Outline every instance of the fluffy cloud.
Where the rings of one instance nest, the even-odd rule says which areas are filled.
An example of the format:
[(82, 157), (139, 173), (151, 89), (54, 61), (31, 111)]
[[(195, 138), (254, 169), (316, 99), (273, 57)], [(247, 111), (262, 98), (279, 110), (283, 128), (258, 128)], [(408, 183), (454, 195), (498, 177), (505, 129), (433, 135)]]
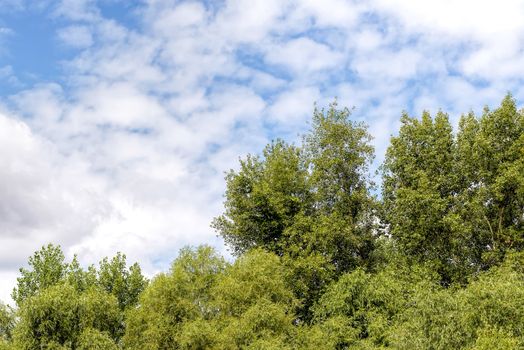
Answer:
[(58, 33), (59, 38), (67, 45), (77, 48), (86, 48), (92, 45), (93, 41), (92, 34), (88, 27), (84, 26), (80, 26), (69, 26), (60, 30)]
[[(12, 281), (13, 272), (25, 263), (28, 256), (42, 245), (50, 241), (67, 246), (73, 245), (79, 238), (90, 234), (99, 223), (107, 218), (112, 209), (110, 205), (103, 196), (103, 182), (94, 176), (90, 176), (86, 170), (88, 164), (78, 158), (61, 155), (54, 145), (34, 134), (25, 123), (0, 113), (0, 158), (2, 162), (0, 169), (0, 178), (3, 184), (0, 188), (0, 235), (2, 242), (0, 246), (0, 278)], [(6, 285), (0, 292), (0, 297), (5, 297), (13, 285)]]
[(409, 31), (421, 34), (435, 41), (445, 41), (446, 43), (461, 42), (465, 47), (470, 46), (474, 47), (461, 55), (455, 68), (459, 70), (468, 77), (486, 79), (490, 81), (522, 76), (522, 65), (524, 58), (522, 51), (522, 40), (524, 33), (524, 3), (519, 0), (507, 0), (500, 2), (495, 2), (486, 0), (478, 1), (469, 0), (457, 2), (448, 0), (444, 1), (428, 1), (417, 3), (411, 1), (401, 0), (388, 1), (377, 0), (376, 4), (383, 10), (396, 16)]
[(279, 95), (274, 102), (269, 110), (268, 117), (275, 121), (280, 127), (284, 127), (289, 130), (290, 129), (296, 128), (295, 132), (300, 131), (308, 122), (312, 114), (314, 101), (318, 101), (320, 97), (320, 93), (317, 87), (302, 87), (295, 89), (291, 89)]
[[(148, 0), (134, 9), (136, 25), (105, 17), (98, 1), (75, 0), (47, 3), (48, 16), (59, 23), (55, 31), (59, 42), (74, 48), (76, 55), (62, 62), (63, 76), (2, 98), (5, 113), (0, 118), (0, 184), (0, 240), (0, 278), (6, 281), (0, 296), (5, 298), (12, 286), (14, 272), (39, 245), (49, 241), (62, 244), (68, 255), (78, 253), (85, 264), (120, 251), (141, 262), (148, 274), (165, 268), (183, 245), (209, 243), (224, 251), (222, 243), (209, 226), (212, 217), (220, 213), (224, 187), (223, 172), (237, 166), (238, 156), (259, 151), (271, 138), (283, 136), (292, 141), (305, 129), (315, 101), (323, 107), (337, 95), (340, 106), (356, 106), (354, 117), (369, 124), (377, 151), (376, 167), (383, 157), (390, 136), (398, 127), (398, 117), (403, 108), (414, 114), (424, 109), (447, 109), (455, 120), (460, 113), (498, 102), (506, 91), (512, 90), (518, 99), (524, 97), (522, 62), (523, 11), (521, 2), (496, 3), (463, 1), (450, 10), (446, 3), (431, 1), (422, 5), (402, 0), (366, 2), (335, 0), (248, 1), (232, 0), (221, 2)], [(1, 68), (0, 76), (16, 77), (11, 67)], [(22, 12), (23, 2), (12, 2), (18, 10)]]

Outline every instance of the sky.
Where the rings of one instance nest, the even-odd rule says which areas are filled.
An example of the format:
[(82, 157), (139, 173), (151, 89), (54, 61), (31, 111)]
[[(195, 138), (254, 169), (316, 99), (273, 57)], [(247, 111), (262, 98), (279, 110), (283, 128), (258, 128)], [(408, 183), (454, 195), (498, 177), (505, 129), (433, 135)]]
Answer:
[(227, 249), (210, 226), (211, 220), (223, 211), (224, 172), (237, 167), (239, 157), (259, 153), (266, 143), (277, 137), (296, 143), (307, 129), (314, 106), (328, 106), (336, 96), (339, 106), (355, 107), (352, 118), (368, 123), (376, 153), (373, 170), (381, 163), (391, 135), (397, 132), (402, 111), (418, 116), (423, 110), (447, 112), (454, 124), (463, 112), (480, 112), (485, 105), (495, 108), (507, 92), (511, 92), (520, 106), (524, 98), (524, 0), (433, 0), (419, 1), (397, 0), (225, 0), (221, 1), (119, 0), (0, 0), (0, 300), (8, 301), (19, 270), (35, 250), (48, 243), (60, 244), (69, 260), (76, 253), (84, 265), (98, 262), (102, 257), (124, 252), (130, 262), (138, 261), (148, 276), (167, 269), (181, 247), (208, 243), (227, 255)]

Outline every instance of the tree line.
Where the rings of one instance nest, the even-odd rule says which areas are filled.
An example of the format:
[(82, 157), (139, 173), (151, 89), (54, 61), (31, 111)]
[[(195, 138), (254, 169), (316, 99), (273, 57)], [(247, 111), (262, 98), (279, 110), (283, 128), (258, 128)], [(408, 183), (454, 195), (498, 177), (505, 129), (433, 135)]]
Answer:
[(260, 154), (242, 157), (238, 169), (227, 172), (224, 212), (211, 223), (237, 258), (229, 263), (209, 245), (182, 249), (168, 271), (147, 280), (136, 263), (128, 268), (124, 254), (83, 269), (75, 258), (67, 263), (59, 246), (47, 245), (29, 259), (29, 269), (22, 269), (13, 293), (15, 308), (0, 304), (0, 349), (422, 349), (523, 349), (524, 343), (524, 112), (517, 109), (515, 100), (508, 94), (496, 110), (485, 108), (480, 117), (471, 112), (462, 116), (455, 131), (447, 114), (441, 111), (433, 116), (426, 112), (416, 118), (403, 113), (399, 133), (392, 138), (379, 173), (382, 178), (380, 197), (369, 168), (375, 154), (366, 125), (352, 120), (350, 110), (333, 103), (326, 109), (315, 108), (309, 130), (297, 145), (278, 139), (268, 144)]

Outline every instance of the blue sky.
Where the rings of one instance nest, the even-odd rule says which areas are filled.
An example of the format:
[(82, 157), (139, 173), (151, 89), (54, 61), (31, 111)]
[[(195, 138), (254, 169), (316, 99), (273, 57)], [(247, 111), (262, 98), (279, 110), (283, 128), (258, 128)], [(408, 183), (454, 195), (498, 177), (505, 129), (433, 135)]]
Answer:
[(266, 143), (278, 136), (294, 142), (307, 128), (314, 104), (325, 106), (337, 96), (340, 106), (355, 107), (354, 118), (366, 122), (375, 138), (376, 166), (381, 162), (391, 134), (397, 132), (399, 116), (404, 109), (416, 116), (423, 110), (448, 112), (454, 123), (462, 112), (481, 111), (484, 105), (496, 106), (509, 90), (521, 105), (524, 95), (524, 1), (429, 0), (422, 2), (403, 0), (226, 0), (222, 1), (116, 0), (0, 0), (0, 201), (0, 299), (8, 300), (17, 272), (34, 250), (48, 242), (60, 243), (69, 257), (77, 253), (84, 264), (96, 262), (102, 257), (122, 250), (133, 261), (139, 261), (148, 275), (166, 268), (182, 246), (208, 243), (225, 252), (225, 248), (208, 224), (222, 211), (223, 172), (237, 166), (238, 156), (259, 152)]

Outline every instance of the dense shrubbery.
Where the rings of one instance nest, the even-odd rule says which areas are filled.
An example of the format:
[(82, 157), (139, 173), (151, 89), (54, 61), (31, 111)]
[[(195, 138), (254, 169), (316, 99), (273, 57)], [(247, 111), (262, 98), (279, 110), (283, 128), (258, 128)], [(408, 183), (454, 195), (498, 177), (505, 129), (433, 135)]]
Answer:
[(208, 246), (183, 249), (168, 272), (155, 276), (148, 285), (137, 264), (127, 268), (123, 254), (84, 271), (75, 259), (67, 264), (59, 247), (48, 245), (29, 259), (30, 270), (23, 269), (12, 297), (18, 305), (15, 310), (0, 303), (0, 349), (386, 349), (523, 349), (524, 343), (524, 113), (516, 109), (514, 100), (508, 95), (499, 108), (477, 117), (471, 113), (461, 118), (458, 131), (454, 133), (446, 114), (440, 112), (433, 118), (425, 112), (420, 119), (402, 115), (400, 133), (392, 139), (382, 169), (383, 183), (381, 200), (372, 195), (374, 186), (367, 171), (374, 154), (366, 127), (350, 120), (350, 111), (333, 105), (327, 110), (315, 110), (311, 130), (297, 147), (278, 139), (266, 147), (261, 156), (249, 156), (242, 160), (238, 171), (228, 172), (224, 214), (214, 220), (213, 225), (238, 258), (230, 264)]

